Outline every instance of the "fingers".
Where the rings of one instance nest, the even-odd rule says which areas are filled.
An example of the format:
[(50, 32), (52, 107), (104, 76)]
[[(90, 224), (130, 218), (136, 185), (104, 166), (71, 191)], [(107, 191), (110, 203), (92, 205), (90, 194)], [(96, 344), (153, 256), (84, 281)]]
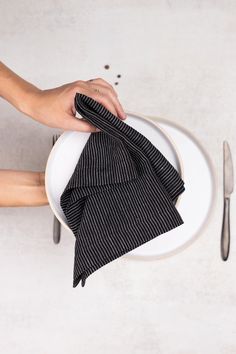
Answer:
[(104, 86), (101, 90), (99, 85), (98, 87), (97, 85), (99, 92), (96, 91), (94, 97), (94, 99), (103, 105), (116, 116), (120, 118), (121, 119), (125, 119), (126, 117), (126, 115), (122, 107), (120, 102), (115, 94), (109, 89), (105, 87)]
[(92, 98), (101, 104), (113, 114), (121, 119), (126, 119), (126, 115), (122, 106), (118, 98), (118, 96), (112, 85), (100, 78), (86, 81), (81, 80), (75, 81), (67, 85), (67, 89), (66, 94), (68, 98), (68, 102), (69, 106), (65, 108), (67, 112), (60, 121), (60, 128), (64, 130), (72, 130), (86, 132), (98, 132), (101, 130), (94, 126), (85, 119), (76, 117), (76, 111), (74, 105), (74, 97), (77, 92), (84, 94)]
[(100, 85), (110, 89), (112, 92), (113, 90), (113, 92), (118, 98), (118, 93), (116, 91), (113, 86), (103, 79), (102, 78), (99, 78), (95, 79), (91, 79), (86, 82), (91, 83), (98, 84)]
[(109, 97), (112, 102), (118, 115), (121, 119), (125, 119), (126, 117), (126, 115), (120, 102), (117, 97), (114, 96), (114, 94), (108, 92), (107, 95), (107, 96), (109, 100)]
[(103, 105), (112, 113), (116, 116), (122, 119), (126, 119), (126, 115), (124, 110), (118, 98), (118, 94), (110, 84), (104, 80), (100, 78), (96, 79), (94, 79), (86, 81), (87, 85), (87, 89), (90, 91), (86, 94), (91, 97)]
[(114, 98), (113, 98), (109, 96), (108, 98), (105, 94), (95, 94), (94, 96), (93, 94), (93, 99), (100, 103), (106, 108), (113, 114), (117, 117), (124, 119), (124, 116), (116, 109), (116, 105), (114, 103)]

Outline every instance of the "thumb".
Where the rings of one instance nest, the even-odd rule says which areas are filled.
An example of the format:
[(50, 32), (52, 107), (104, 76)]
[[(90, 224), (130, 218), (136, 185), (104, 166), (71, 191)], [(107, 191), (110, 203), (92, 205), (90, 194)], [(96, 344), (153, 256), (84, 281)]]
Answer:
[(95, 126), (83, 119), (77, 118), (71, 115), (67, 114), (65, 119), (64, 120), (63, 124), (62, 129), (67, 130), (71, 130), (85, 132), (96, 132), (100, 131), (100, 129), (95, 127)]

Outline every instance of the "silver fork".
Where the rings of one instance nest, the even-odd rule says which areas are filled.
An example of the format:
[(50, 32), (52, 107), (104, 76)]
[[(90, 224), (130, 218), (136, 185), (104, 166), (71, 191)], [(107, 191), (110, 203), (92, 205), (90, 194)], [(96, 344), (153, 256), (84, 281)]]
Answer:
[[(53, 241), (56, 245), (57, 244), (60, 242), (61, 236), (61, 224), (60, 222), (54, 214), (53, 225)], [(54, 134), (52, 140), (52, 148), (60, 136), (60, 134)]]

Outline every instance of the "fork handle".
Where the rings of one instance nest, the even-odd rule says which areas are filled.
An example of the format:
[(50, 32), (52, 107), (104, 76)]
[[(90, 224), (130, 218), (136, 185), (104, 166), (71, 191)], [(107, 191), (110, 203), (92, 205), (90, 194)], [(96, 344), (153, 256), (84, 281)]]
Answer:
[(224, 202), (223, 219), (221, 237), (221, 256), (224, 261), (226, 261), (228, 257), (229, 253), (230, 245), (230, 198), (224, 198)]
[(58, 244), (60, 242), (61, 234), (61, 224), (60, 222), (54, 214), (53, 225), (53, 240), (55, 244)]

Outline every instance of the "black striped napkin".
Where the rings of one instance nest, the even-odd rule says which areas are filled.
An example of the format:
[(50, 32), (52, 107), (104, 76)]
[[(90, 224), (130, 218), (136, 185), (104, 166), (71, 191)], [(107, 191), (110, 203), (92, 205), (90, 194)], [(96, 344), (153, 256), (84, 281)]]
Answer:
[(114, 115), (101, 104), (90, 97), (83, 94), (77, 93), (75, 97), (75, 109), (83, 117), (101, 130), (90, 134), (71, 177), (60, 199), (60, 204), (75, 238), (73, 287), (77, 286), (81, 280), (82, 288), (85, 284), (86, 278), (101, 267), (139, 246), (166, 232), (179, 226), (184, 222), (175, 206), (176, 198), (185, 190), (184, 183), (178, 172), (157, 148), (143, 135)]

